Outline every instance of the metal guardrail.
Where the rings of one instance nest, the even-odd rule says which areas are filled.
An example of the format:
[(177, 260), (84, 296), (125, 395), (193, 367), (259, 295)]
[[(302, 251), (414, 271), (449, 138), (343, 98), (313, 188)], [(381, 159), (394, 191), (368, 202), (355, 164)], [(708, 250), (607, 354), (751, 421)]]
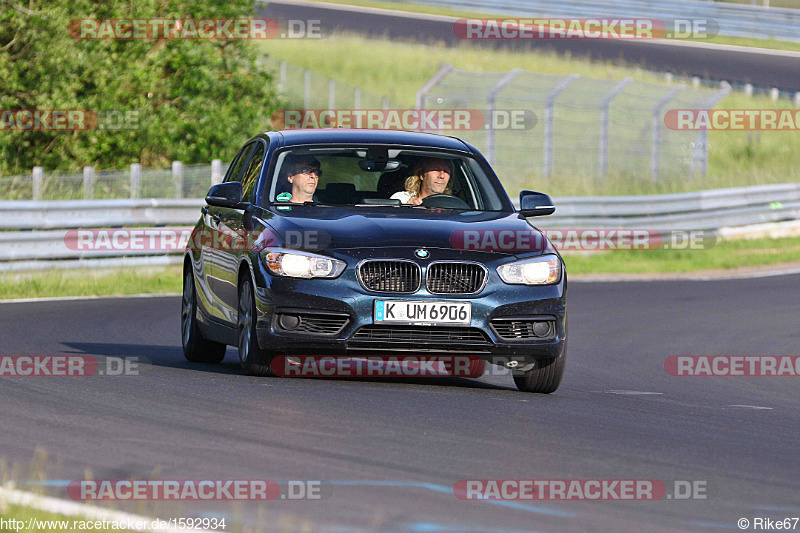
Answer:
[(800, 24), (800, 9), (778, 8), (696, 0), (619, 0), (604, 3), (593, 0), (562, 0), (556, 3), (549, 0), (500, 0), (487, 7), (487, 3), (479, 0), (418, 0), (423, 4), (437, 5), (462, 10), (473, 10), (484, 13), (488, 10), (502, 14), (518, 16), (592, 18), (617, 18), (621, 17), (675, 20), (714, 20), (719, 26), (719, 34), (724, 35), (768, 39), (772, 38), (800, 42), (800, 33), (796, 30)]
[(0, 230), (32, 230), (134, 226), (143, 225), (181, 225), (194, 224), (199, 218), (199, 210), (204, 204), (204, 199), (165, 199), (123, 200), (116, 200), (21, 201), (0, 201)]
[[(24, 231), (0, 231), (0, 270), (26, 270), (68, 262), (51, 260), (83, 260), (88, 268), (106, 265), (100, 259), (123, 256), (155, 258), (166, 254), (158, 250), (79, 250), (67, 243), (67, 233), (76, 228), (108, 228), (136, 226), (145, 231), (156, 230), (149, 225), (180, 229), (193, 226), (198, 219), (203, 199), (152, 200), (106, 200), (98, 201), (0, 202), (0, 219), (3, 229)], [(697, 230), (713, 230), (795, 220), (800, 220), (800, 184), (779, 184), (664, 195), (609, 197), (566, 197), (553, 199), (557, 209), (555, 215), (535, 219), (536, 225), (544, 229), (590, 229)]]
[[(751, 208), (782, 217), (793, 203), (800, 202), (800, 184), (788, 183), (659, 195), (577, 197), (554, 197), (557, 214), (536, 220), (540, 223), (546, 220), (574, 220), (589, 223), (602, 219), (610, 218), (620, 222), (630, 219), (654, 220), (659, 216), (670, 216), (694, 220), (700, 217), (707, 220), (700, 229), (719, 227), (714, 218), (718, 211)], [(199, 217), (199, 210), (204, 204), (203, 199), (192, 199), (100, 200), (50, 201), (0, 201), (0, 229), (33, 230), (137, 226), (194, 225)], [(746, 224), (733, 219), (733, 226)], [(518, 208), (518, 200), (512, 201)], [(645, 227), (657, 227), (648, 223)], [(789, 216), (782, 219), (800, 218)]]

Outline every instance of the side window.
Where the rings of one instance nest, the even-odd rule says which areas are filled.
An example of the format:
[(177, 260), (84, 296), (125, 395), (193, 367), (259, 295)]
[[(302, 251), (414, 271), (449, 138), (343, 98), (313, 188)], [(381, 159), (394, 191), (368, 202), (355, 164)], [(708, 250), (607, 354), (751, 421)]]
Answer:
[(253, 202), (253, 192), (261, 172), (265, 153), (265, 148), (263, 143), (257, 141), (255, 150), (247, 169), (242, 179), (243, 197), (243, 201), (248, 202)]
[(237, 157), (232, 164), (232, 167), (225, 178), (224, 182), (240, 181), (244, 165), (248, 160), (248, 156), (253, 147), (253, 143), (247, 145), (242, 149)]

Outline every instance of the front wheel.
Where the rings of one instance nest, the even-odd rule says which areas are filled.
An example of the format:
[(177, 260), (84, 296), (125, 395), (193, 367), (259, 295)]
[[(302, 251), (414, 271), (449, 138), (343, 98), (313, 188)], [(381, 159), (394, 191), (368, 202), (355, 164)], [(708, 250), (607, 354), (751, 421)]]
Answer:
[(237, 325), (238, 343), (240, 365), (245, 374), (256, 376), (274, 376), (270, 364), (273, 357), (259, 347), (256, 332), (256, 309), (253, 289), (250, 280), (246, 279), (240, 282)]
[(225, 357), (226, 345), (203, 338), (196, 320), (197, 310), (196, 292), (192, 272), (189, 267), (184, 274), (181, 316), (181, 331), (183, 352), (186, 359), (191, 362), (208, 363), (220, 363)]
[(560, 357), (547, 359), (538, 361), (534, 369), (524, 372), (514, 372), (513, 378), (516, 385), (520, 391), (527, 392), (547, 394), (554, 392), (559, 386), (564, 375), (567, 352), (566, 339), (563, 352)]

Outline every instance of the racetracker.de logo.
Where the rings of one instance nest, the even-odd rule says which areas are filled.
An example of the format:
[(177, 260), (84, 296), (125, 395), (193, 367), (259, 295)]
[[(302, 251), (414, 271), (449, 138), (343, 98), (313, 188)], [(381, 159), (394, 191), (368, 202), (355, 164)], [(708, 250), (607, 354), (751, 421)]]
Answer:
[(0, 130), (31, 131), (82, 131), (94, 129), (98, 123), (98, 116), (94, 111), (86, 110), (44, 109), (21, 109), (19, 110), (0, 110)]
[(800, 110), (796, 109), (672, 109), (665, 114), (664, 122), (668, 129), (679, 131), (700, 131), (723, 130), (746, 131), (800, 131)]
[(67, 110), (55, 109), (51, 110), (39, 109), (26, 109), (24, 110), (0, 110), (0, 131), (77, 131), (98, 130), (111, 131), (140, 129), (139, 112), (134, 110), (123, 111), (113, 110), (94, 111), (90, 110)]
[(330, 497), (332, 492), (331, 484), (321, 480), (284, 480), (278, 481), (267, 479), (222, 480), (218, 479), (188, 480), (166, 479), (131, 479), (127, 480), (111, 479), (89, 480), (71, 480), (67, 487), (67, 494), (71, 499), (81, 501), (256, 501), (289, 500), (320, 500)]
[(0, 357), (0, 377), (88, 377), (97, 375), (104, 376), (138, 375), (138, 358), (129, 358), (107, 357), (101, 362), (92, 356), (84, 355), (5, 355)]
[(703, 480), (675, 480), (669, 483), (656, 479), (463, 479), (455, 483), (453, 490), (454, 496), (461, 500), (479, 501), (484, 500), (527, 501), (573, 501), (578, 500), (599, 501), (637, 501), (707, 499), (707, 482)]
[(533, 111), (524, 109), (506, 110), (434, 109), (287, 109), (274, 112), (271, 121), (274, 129), (291, 129), (346, 128), (424, 131), (463, 131), (492, 129), (497, 130), (529, 130), (535, 127), (538, 119)]
[(610, 479), (535, 480), (493, 479), (469, 480), (464, 479), (457, 482), (453, 489), (454, 495), (461, 500), (539, 500), (543, 501), (574, 500), (660, 500), (666, 495), (666, 486), (662, 481), (655, 479), (636, 479), (632, 480)]
[(450, 237), (450, 243), (455, 249), (462, 250), (496, 251), (505, 252), (530, 252), (547, 251), (549, 242), (560, 251), (593, 251), (674, 249), (699, 250), (711, 248), (716, 242), (716, 237), (712, 232), (674, 230), (666, 231), (639, 229), (544, 229), (540, 230), (495, 229), (491, 230), (456, 230)]
[(420, 356), (374, 355), (359, 357), (303, 356), (277, 356), (271, 362), (270, 366), (275, 374), (282, 377), (328, 378), (333, 377), (413, 377), (441, 377), (445, 376), (466, 377), (474, 377), (473, 367), (482, 359), (477, 356), (468, 355), (454, 356), (449, 355), (433, 356)]
[(68, 32), (74, 39), (91, 40), (244, 40), (263, 40), (282, 38), (294, 39), (301, 38), (320, 39), (322, 35), (320, 26), (321, 21), (317, 19), (293, 19), (280, 21), (269, 18), (246, 18), (230, 19), (224, 18), (192, 19), (165, 19), (161, 18), (145, 19), (73, 19), (68, 26)]
[(67, 230), (64, 235), (64, 243), (67, 249), (75, 251), (111, 252), (179, 252), (185, 249), (199, 251), (209, 248), (230, 251), (258, 251), (273, 247), (309, 249), (324, 249), (330, 243), (331, 237), (326, 233), (315, 230), (289, 230), (280, 235), (272, 230), (235, 232), (229, 230), (178, 228), (112, 228), (110, 229), (77, 229)]
[(121, 480), (106, 479), (102, 480), (72, 480), (67, 487), (68, 496), (72, 499), (81, 501), (114, 500), (162, 500), (173, 501), (256, 500), (264, 501), (275, 500), (280, 494), (280, 486), (273, 480)]
[(616, 39), (628, 40), (635, 39), (682, 39), (691, 38), (700, 39), (713, 37), (719, 33), (719, 26), (715, 21), (707, 19), (681, 19), (617, 18), (493, 18), (489, 19), (460, 19), (453, 24), (453, 32), (457, 38), (467, 40), (564, 40), (568, 39), (583, 40)]
[(743, 356), (723, 355), (679, 356), (669, 356), (664, 363), (664, 369), (670, 376), (687, 377), (717, 377), (721, 376), (742, 377), (795, 377), (800, 376), (800, 356), (765, 356)]

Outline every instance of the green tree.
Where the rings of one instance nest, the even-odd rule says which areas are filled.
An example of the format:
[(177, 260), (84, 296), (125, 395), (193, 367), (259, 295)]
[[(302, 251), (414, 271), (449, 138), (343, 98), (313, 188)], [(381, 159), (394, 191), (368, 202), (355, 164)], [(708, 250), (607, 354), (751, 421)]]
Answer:
[(70, 33), (77, 19), (140, 19), (239, 18), (255, 16), (252, 0), (27, 0), (0, 0), (0, 110), (39, 109), (80, 109), (98, 112), (132, 112), (139, 117), (134, 129), (121, 130), (95, 129), (84, 131), (0, 131), (0, 173), (9, 174), (29, 171), (34, 164), (50, 169), (70, 170), (89, 165), (105, 168), (121, 168), (135, 161), (147, 166), (163, 166), (173, 159), (189, 163), (210, 161), (213, 157), (231, 157), (247, 137), (268, 127), (270, 114), (278, 105), (277, 93), (268, 70), (258, 63), (259, 52), (250, 40), (187, 40), (97, 40), (75, 39)]

